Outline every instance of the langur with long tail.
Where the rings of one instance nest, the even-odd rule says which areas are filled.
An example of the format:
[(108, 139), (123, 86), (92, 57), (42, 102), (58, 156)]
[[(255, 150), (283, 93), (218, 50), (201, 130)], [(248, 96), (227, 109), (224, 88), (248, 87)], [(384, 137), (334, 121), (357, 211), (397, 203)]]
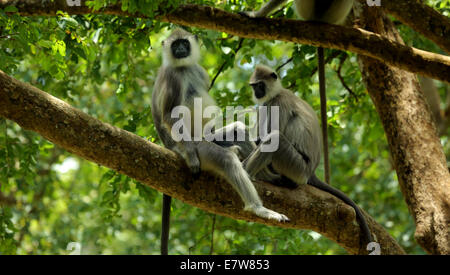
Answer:
[[(358, 206), (346, 195), (339, 190), (319, 180), (315, 175), (315, 171), (321, 161), (322, 145), (319, 123), (316, 114), (309, 104), (296, 96), (293, 92), (282, 87), (280, 79), (275, 71), (265, 65), (257, 65), (255, 70), (250, 80), (250, 84), (253, 90), (253, 96), (255, 103), (268, 108), (267, 115), (260, 119), (259, 125), (264, 125), (268, 128), (263, 132), (268, 134), (261, 136), (258, 146), (242, 163), (251, 178), (258, 179), (258, 173), (264, 169), (268, 168), (278, 174), (287, 178), (285, 182), (290, 189), (293, 185), (308, 184), (336, 196), (354, 209), (362, 232), (362, 240), (367, 244), (373, 241), (371, 233), (366, 220)], [(271, 120), (272, 108), (276, 108), (278, 112), (278, 129), (270, 129), (270, 124), (263, 122)], [(272, 152), (262, 150), (262, 146), (271, 144), (273, 140), (278, 140), (278, 149)]]
[[(189, 140), (174, 138), (172, 130), (174, 125), (181, 122), (177, 119), (172, 117), (172, 111), (179, 106), (189, 108), (192, 120), (196, 111), (203, 114), (203, 110), (194, 110), (194, 99), (201, 99), (203, 109), (217, 105), (208, 93), (209, 79), (207, 72), (197, 63), (200, 57), (200, 50), (197, 37), (182, 29), (176, 29), (163, 43), (163, 64), (159, 70), (152, 96), (152, 114), (155, 126), (160, 138), (165, 146), (178, 154), (184, 159), (192, 174), (197, 175), (202, 171), (209, 171), (224, 178), (237, 191), (244, 203), (244, 209), (253, 213), (260, 217), (283, 222), (289, 220), (286, 216), (264, 207), (262, 202), (253, 184), (234, 151), (202, 138), (199, 142), (194, 139), (194, 131), (187, 125), (194, 125), (193, 120), (189, 121), (183, 116), (182, 122), (189, 133), (183, 133)], [(167, 247), (170, 209), (170, 196), (164, 195), (163, 204), (163, 227), (161, 253), (168, 254)], [(202, 130), (208, 123), (209, 119), (202, 119)]]
[[(353, 5), (353, 0), (294, 0), (294, 9), (300, 18), (307, 21), (313, 21), (331, 24), (343, 24), (351, 10)], [(325, 63), (324, 58), (324, 49), (319, 46), (317, 50), (318, 60), (319, 84), (321, 108), (321, 113), (322, 133), (324, 162), (325, 180), (326, 183), (330, 184), (330, 170), (328, 146), (327, 110), (326, 97)], [(253, 11), (240, 13), (253, 18), (258, 17), (265, 17), (276, 8), (288, 0), (270, 0), (263, 5), (258, 11)]]

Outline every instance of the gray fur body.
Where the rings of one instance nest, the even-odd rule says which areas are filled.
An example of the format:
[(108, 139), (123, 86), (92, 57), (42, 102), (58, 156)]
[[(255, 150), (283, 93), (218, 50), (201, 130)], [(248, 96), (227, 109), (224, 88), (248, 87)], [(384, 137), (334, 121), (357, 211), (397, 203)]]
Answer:
[[(152, 97), (152, 113), (155, 126), (160, 137), (166, 147), (176, 152), (182, 157), (193, 174), (197, 174), (202, 170), (211, 172), (222, 176), (238, 193), (244, 202), (246, 210), (252, 212), (261, 217), (281, 221), (288, 221), (287, 217), (264, 207), (254, 186), (236, 154), (231, 150), (222, 147), (212, 142), (204, 140), (200, 141), (185, 141), (175, 142), (171, 135), (172, 126), (178, 119), (171, 118), (172, 109), (177, 106), (187, 106), (191, 111), (191, 117), (195, 117), (192, 112), (204, 110), (194, 110), (194, 98), (199, 97), (203, 99), (203, 108), (216, 104), (208, 93), (208, 86), (209, 82), (207, 72), (198, 64), (199, 46), (193, 35), (183, 30), (177, 29), (163, 42), (164, 64), (159, 70)], [(188, 40), (190, 44), (190, 54), (182, 58), (176, 58), (171, 45), (178, 40)], [(202, 127), (207, 123), (208, 119), (202, 119)]]
[[(280, 148), (272, 155), (272, 166), (277, 173), (284, 175), (291, 179), (298, 184), (305, 184), (319, 164), (322, 150), (322, 144), (320, 136), (320, 126), (316, 114), (309, 104), (296, 96), (289, 90), (281, 88), (274, 97), (263, 104), (269, 108), (272, 106), (280, 106), (279, 111), (279, 131), (268, 131), (270, 136), (263, 140), (269, 142), (274, 135), (278, 135), (279, 143)], [(255, 175), (256, 171), (251, 169), (252, 164), (247, 160), (247, 167), (251, 175)], [(295, 171), (295, 175), (291, 174)]]
[[(272, 69), (262, 65), (257, 65), (254, 73), (251, 78), (250, 83), (252, 85), (260, 83), (264, 83), (264, 92), (262, 97), (258, 98), (254, 97), (254, 101), (269, 108), (277, 105), (279, 112), (279, 130), (267, 129), (268, 136), (261, 137), (261, 142), (258, 147), (244, 162), (244, 167), (251, 177), (258, 178), (258, 174), (261, 170), (270, 165), (276, 173), (285, 176), (297, 184), (305, 184), (313, 174), (319, 163), (322, 150), (320, 131), (320, 126), (316, 114), (309, 104), (296, 96), (289, 90), (283, 88), (281, 84), (280, 80)], [(261, 143), (270, 143), (273, 138), (279, 139), (279, 149), (273, 152), (261, 152)], [(263, 117), (262, 120), (269, 120), (269, 117)]]
[[(266, 137), (261, 137), (261, 141), (258, 146), (243, 162), (245, 169), (251, 177), (257, 178), (259, 172), (265, 168), (270, 167), (277, 173), (285, 177), (296, 184), (308, 184), (331, 194), (337, 197), (354, 208), (357, 218), (360, 223), (363, 240), (368, 243), (373, 241), (366, 219), (356, 204), (341, 191), (319, 180), (315, 175), (315, 171), (320, 161), (322, 146), (319, 123), (316, 114), (309, 104), (299, 98), (291, 91), (283, 88), (280, 80), (276, 74), (271, 68), (258, 64), (250, 80), (254, 93), (254, 101), (269, 108), (277, 106), (279, 111), (279, 130), (268, 129)], [(279, 139), (279, 149), (273, 152), (265, 152), (261, 151), (261, 144), (270, 143), (273, 138)]]
[[(350, 12), (353, 6), (353, 0), (294, 0), (293, 8), (300, 19), (308, 21), (313, 21), (331, 24), (343, 24), (347, 16)], [(321, 107), (323, 153), (324, 155), (324, 178), (327, 183), (330, 184), (330, 171), (328, 145), (328, 135), (326, 111), (326, 89), (325, 72), (324, 49), (320, 46), (317, 50), (318, 58), (318, 64), (319, 84)], [(258, 11), (246, 12), (244, 14), (250, 17), (265, 17), (280, 5), (286, 2), (285, 0), (270, 0), (265, 3)]]

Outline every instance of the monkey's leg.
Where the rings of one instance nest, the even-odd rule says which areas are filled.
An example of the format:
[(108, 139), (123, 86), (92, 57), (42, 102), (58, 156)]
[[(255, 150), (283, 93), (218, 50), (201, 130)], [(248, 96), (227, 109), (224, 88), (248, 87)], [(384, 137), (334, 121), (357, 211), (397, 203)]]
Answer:
[(212, 141), (222, 147), (227, 147), (231, 150), (238, 155), (241, 160), (246, 158), (252, 151), (252, 150), (256, 148), (256, 144), (250, 140), (250, 135), (244, 123), (237, 121), (218, 129), (214, 130), (212, 134), (205, 135), (205, 139), (208, 141)]
[(280, 147), (278, 151), (273, 155), (272, 160), (272, 166), (275, 171), (280, 174), (297, 184), (305, 184), (310, 177), (313, 172), (313, 170), (310, 158), (304, 152), (300, 152), (286, 139), (284, 135), (280, 135)]
[(251, 155), (246, 158), (243, 162), (243, 165), (248, 174), (253, 178), (265, 168), (269, 166), (272, 162), (272, 157), (275, 152), (262, 152), (261, 149), (261, 143), (252, 153)]
[[(219, 139), (228, 140), (230, 145), (229, 149), (234, 152), (238, 156), (241, 161), (247, 158), (253, 151), (257, 147), (255, 142), (250, 140), (250, 134), (246, 127), (244, 123), (238, 121), (230, 124), (222, 128), (215, 130), (213, 134), (209, 136), (212, 139)], [(272, 172), (266, 167), (259, 172), (255, 178), (263, 181), (271, 183), (275, 185), (281, 185), (277, 183), (283, 182), (283, 178), (279, 175)], [(223, 147), (227, 147), (221, 142), (213, 142)], [(243, 141), (242, 142), (242, 137), (245, 137)], [(288, 187), (292, 187), (292, 185)]]
[(171, 148), (171, 150), (179, 154), (185, 161), (190, 170), (194, 177), (198, 176), (200, 172), (200, 162), (197, 153), (196, 146), (196, 142), (190, 141), (180, 141), (182, 142), (177, 142), (173, 148)]
[(278, 148), (273, 152), (266, 152), (262, 151), (262, 146), (270, 144), (273, 139), (278, 139), (279, 141), (279, 147), (281, 142), (278, 138), (282, 135), (277, 131), (273, 131), (263, 138), (256, 149), (243, 161), (243, 165), (245, 169), (252, 178), (259, 173), (264, 169), (269, 166), (272, 162), (273, 155), (280, 149)]
[(288, 221), (289, 219), (284, 215), (264, 207), (253, 184), (238, 158), (234, 153), (211, 142), (204, 141), (197, 143), (197, 150), (201, 165), (201, 169), (203, 170), (212, 172), (221, 176), (229, 182), (238, 193), (244, 202), (245, 206), (244, 210), (252, 212), (263, 218), (272, 219), (279, 221)]
[(247, 137), (247, 133), (245, 124), (239, 121), (237, 121), (218, 129), (214, 129), (212, 134), (205, 135), (205, 137), (208, 141), (212, 141), (212, 139), (216, 140), (237, 141), (244, 141)]
[[(306, 155), (299, 153), (285, 136), (278, 131), (272, 131), (243, 163), (245, 169), (251, 177), (256, 175), (270, 164), (271, 164), (276, 172), (286, 177), (297, 184), (304, 184), (309, 178), (312, 172), (312, 171), (309, 159)], [(270, 143), (272, 138), (278, 138), (279, 142), (279, 149), (273, 152), (261, 152), (261, 145), (265, 143)]]

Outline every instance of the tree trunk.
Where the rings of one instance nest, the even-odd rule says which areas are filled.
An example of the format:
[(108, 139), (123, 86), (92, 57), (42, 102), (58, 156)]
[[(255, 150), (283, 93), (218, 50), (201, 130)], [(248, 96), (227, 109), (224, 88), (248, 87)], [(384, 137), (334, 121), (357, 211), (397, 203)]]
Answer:
[[(419, 244), (430, 254), (450, 254), (450, 176), (447, 166), (446, 160), (429, 107), (420, 88), (416, 75), (390, 66), (371, 58), (364, 56), (359, 56), (360, 66), (365, 84), (379, 114), (384, 127), (402, 192), (416, 224), (416, 230), (415, 237)], [(380, 9), (365, 8), (357, 9), (360, 13), (360, 23), (367, 29), (381, 34), (398, 42), (403, 42), (393, 24)]]
[[(424, 3), (423, 0), (397, 0), (393, 1), (381, 1), (381, 8), (411, 28), (428, 38), (441, 48), (445, 52), (450, 53), (450, 21), (449, 17), (439, 13), (439, 12)], [(368, 1), (366, 0), (358, 0), (364, 4)]]

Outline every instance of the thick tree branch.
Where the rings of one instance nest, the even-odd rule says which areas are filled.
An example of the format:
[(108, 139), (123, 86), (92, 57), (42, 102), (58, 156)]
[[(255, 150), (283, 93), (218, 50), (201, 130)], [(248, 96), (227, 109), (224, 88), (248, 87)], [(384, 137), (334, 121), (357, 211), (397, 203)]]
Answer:
[[(416, 223), (416, 229), (415, 238), (428, 253), (435, 254), (450, 254), (450, 177), (445, 156), (432, 117), (429, 107), (420, 89), (416, 75), (389, 66), (371, 58), (360, 56), (360, 67), (366, 86), (383, 124), (401, 189), (409, 209)], [(391, 21), (380, 11), (364, 9), (359, 21), (366, 27), (401, 42), (403, 41)]]
[(448, 118), (445, 114), (445, 111), (441, 109), (441, 100), (440, 96), (439, 91), (432, 79), (419, 76), (419, 82), (421, 86), (421, 89), (429, 106), (435, 122), (438, 132), (440, 136), (444, 135), (447, 131), (448, 125)]
[[(158, 19), (178, 24), (221, 31), (246, 38), (287, 41), (291, 42), (351, 51), (363, 55), (368, 56), (408, 71), (444, 81), (450, 83), (450, 57), (432, 53), (406, 46), (377, 34), (361, 29), (295, 20), (262, 18), (249, 18), (207, 6), (189, 5), (182, 5), (169, 14), (158, 17)], [(100, 11), (92, 11), (87, 6), (75, 7), (68, 7), (65, 0), (46, 1), (0, 0), (0, 7), (15, 4), (21, 15), (44, 15), (53, 16), (59, 10), (72, 14), (86, 14), (90, 13), (107, 14), (126, 16), (145, 16), (141, 14), (129, 14), (122, 11), (120, 5), (110, 6)]]
[[(182, 160), (172, 152), (126, 131), (101, 122), (60, 100), (34, 87), (14, 79), (0, 71), (0, 115), (17, 123), (25, 129), (35, 131), (47, 139), (74, 154), (127, 175), (155, 189), (201, 209), (228, 217), (288, 228), (309, 229), (316, 231), (333, 240), (352, 253), (368, 253), (359, 242), (360, 229), (355, 219), (355, 211), (335, 197), (307, 185), (301, 186), (295, 190), (289, 190), (264, 183), (256, 183), (255, 185), (266, 206), (286, 214), (292, 221), (288, 223), (279, 223), (262, 219), (243, 210), (243, 204), (237, 194), (230, 185), (218, 178), (205, 173), (191, 185), (191, 191), (186, 191), (181, 184), (190, 177), (189, 171)], [(366, 215), (371, 229), (381, 247), (382, 254), (404, 254), (402, 249), (389, 234), (368, 215)]]
[[(418, 0), (396, 0), (394, 1), (382, 1), (381, 8), (398, 19), (399, 20), (416, 31), (420, 33), (438, 45), (441, 49), (450, 54), (450, 19), (427, 5)], [(365, 4), (367, 0), (358, 0), (364, 4)]]

